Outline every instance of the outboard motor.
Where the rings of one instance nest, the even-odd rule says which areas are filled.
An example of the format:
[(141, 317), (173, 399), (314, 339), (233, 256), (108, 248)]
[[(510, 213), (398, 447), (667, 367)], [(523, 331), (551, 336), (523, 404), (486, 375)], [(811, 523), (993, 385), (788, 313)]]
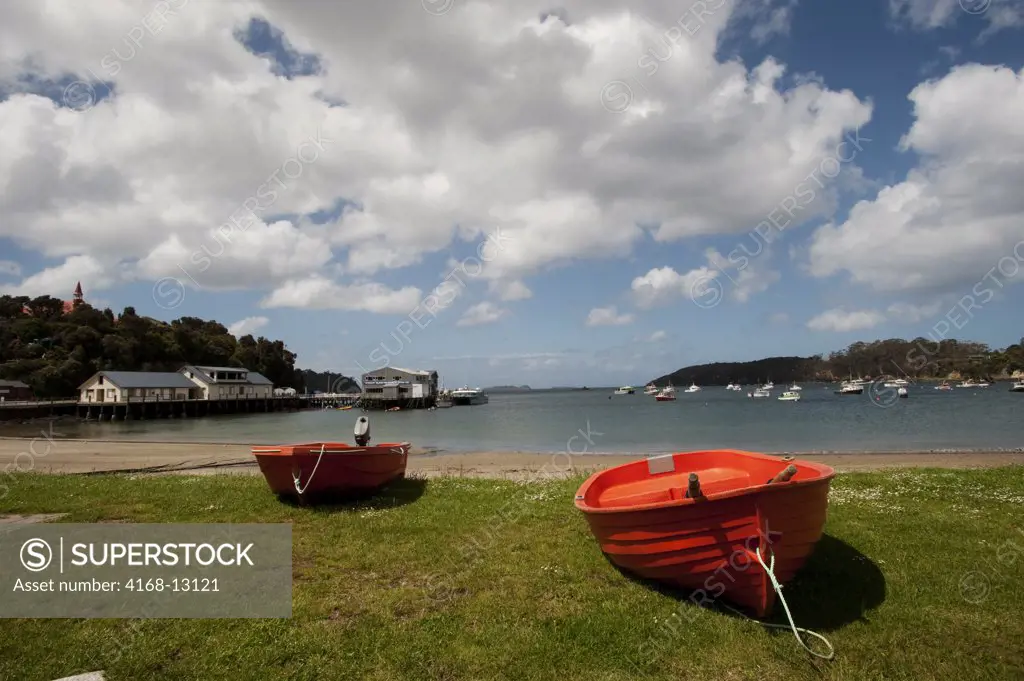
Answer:
[(367, 416), (360, 416), (356, 421), (354, 430), (355, 442), (358, 446), (367, 446), (370, 440), (370, 424)]

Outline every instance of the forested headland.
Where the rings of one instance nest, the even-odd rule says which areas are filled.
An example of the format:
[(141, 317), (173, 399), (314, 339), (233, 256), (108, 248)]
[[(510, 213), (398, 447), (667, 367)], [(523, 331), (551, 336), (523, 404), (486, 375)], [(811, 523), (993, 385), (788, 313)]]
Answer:
[(885, 376), (894, 376), (918, 380), (974, 378), (992, 380), (1010, 377), (1015, 372), (1024, 371), (1024, 338), (1018, 343), (1003, 349), (991, 349), (987, 344), (953, 339), (935, 340), (919, 337), (912, 340), (892, 339), (853, 343), (848, 347), (825, 356), (795, 357), (774, 357), (746, 362), (728, 362), (688, 366), (653, 380), (659, 386), (670, 384), (680, 386), (695, 383), (699, 385), (756, 384), (771, 380), (777, 383), (844, 380), (850, 377), (870, 379)]
[(304, 374), (295, 367), (296, 355), (287, 349), (282, 341), (246, 335), (236, 339), (222, 323), (185, 316), (168, 323), (136, 314), (134, 308), (128, 306), (117, 318), (110, 309), (99, 310), (81, 301), (66, 313), (64, 301), (48, 296), (34, 298), (0, 295), (0, 379), (17, 380), (29, 384), (38, 399), (75, 396), (80, 385), (98, 370), (139, 371), (177, 371), (185, 364), (241, 367), (261, 373), (279, 387), (305, 392)]

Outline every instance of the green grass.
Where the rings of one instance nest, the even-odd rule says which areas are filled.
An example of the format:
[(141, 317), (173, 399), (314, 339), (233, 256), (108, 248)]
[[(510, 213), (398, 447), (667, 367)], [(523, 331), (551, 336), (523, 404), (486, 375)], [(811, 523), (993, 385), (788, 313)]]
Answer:
[[(61, 522), (293, 522), (294, 616), (289, 620), (0, 620), (0, 680), (46, 680), (103, 668), (111, 680), (188, 679), (549, 679), (593, 681), (619, 679), (821, 679), (876, 680), (1021, 679), (1024, 665), (1024, 467), (983, 470), (844, 474), (836, 479), (825, 536), (807, 567), (785, 592), (798, 624), (824, 633), (837, 649), (834, 662), (816, 661), (799, 648), (792, 634), (691, 604), (683, 595), (665, 592), (622, 575), (604, 559), (571, 499), (579, 480), (527, 484), (471, 479), (406, 480), (373, 500), (322, 511), (278, 503), (260, 478), (239, 476), (157, 477), (21, 475), (7, 482), (12, 491), (0, 504), (2, 513), (68, 512)], [(785, 621), (780, 607), (771, 621)]]

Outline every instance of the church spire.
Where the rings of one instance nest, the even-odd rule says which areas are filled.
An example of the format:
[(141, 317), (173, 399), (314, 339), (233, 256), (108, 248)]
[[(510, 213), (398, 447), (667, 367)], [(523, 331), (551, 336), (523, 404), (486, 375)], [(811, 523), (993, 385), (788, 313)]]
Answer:
[(74, 299), (77, 301), (83, 301), (83, 293), (80, 281), (79, 280), (74, 291)]

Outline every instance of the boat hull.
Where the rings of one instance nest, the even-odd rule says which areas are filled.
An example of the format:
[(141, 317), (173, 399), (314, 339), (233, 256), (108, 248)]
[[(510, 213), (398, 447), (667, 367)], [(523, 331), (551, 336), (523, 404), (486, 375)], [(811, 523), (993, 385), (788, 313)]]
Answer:
[[(787, 483), (764, 484), (788, 465), (785, 460), (761, 454), (725, 450), (721, 451), (682, 453), (635, 462), (596, 473), (578, 491), (575, 504), (585, 515), (590, 528), (605, 555), (614, 565), (637, 576), (692, 591), (691, 600), (701, 605), (722, 598), (762, 618), (775, 606), (775, 592), (755, 553), (759, 548), (766, 564), (774, 554), (776, 576), (782, 584), (792, 579), (813, 551), (824, 531), (830, 482), (835, 473), (830, 467), (794, 460), (799, 472)], [(688, 473), (698, 472), (705, 497), (697, 500), (685, 498)], [(671, 457), (671, 471), (651, 473), (656, 460), (660, 468)]]
[(676, 401), (676, 397), (672, 396), (656, 395), (655, 400), (661, 402), (665, 402)]
[(393, 481), (405, 476), (410, 443), (399, 443), (360, 447), (339, 443), (307, 443), (293, 445), (252, 447), (252, 452), (271, 490), (281, 497), (308, 500), (353, 496), (374, 491)]

